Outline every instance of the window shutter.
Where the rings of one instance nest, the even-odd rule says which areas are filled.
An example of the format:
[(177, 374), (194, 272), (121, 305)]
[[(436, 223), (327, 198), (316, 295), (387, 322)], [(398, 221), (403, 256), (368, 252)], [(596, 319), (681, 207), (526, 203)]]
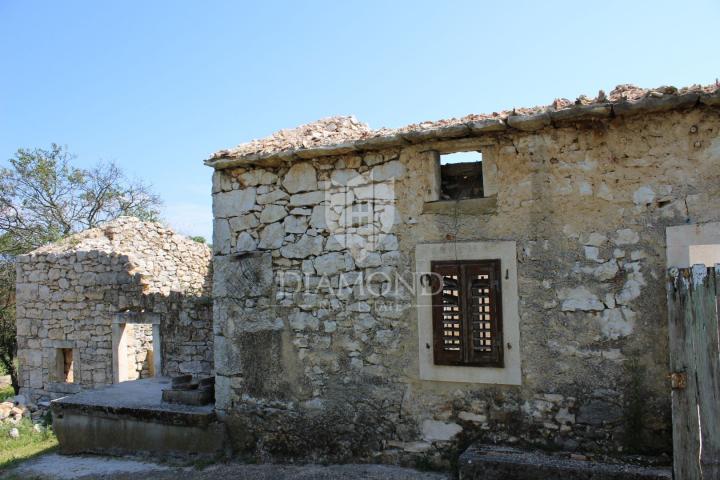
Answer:
[(434, 363), (438, 365), (465, 365), (503, 367), (502, 313), (501, 290), (501, 266), (499, 260), (483, 260), (481, 261), (431, 262), (431, 269), (433, 273), (433, 344)]
[(501, 269), (499, 260), (490, 260), (482, 262), (472, 263), (464, 266), (464, 280), (466, 284), (466, 309), (468, 321), (466, 325), (468, 342), (467, 357), (468, 363), (479, 365), (503, 367), (502, 314), (501, 289)]
[(462, 363), (464, 358), (465, 343), (463, 335), (464, 331), (463, 303), (461, 291), (462, 285), (459, 265), (433, 262), (431, 266), (433, 274), (433, 343), (434, 363), (440, 365), (452, 365)]

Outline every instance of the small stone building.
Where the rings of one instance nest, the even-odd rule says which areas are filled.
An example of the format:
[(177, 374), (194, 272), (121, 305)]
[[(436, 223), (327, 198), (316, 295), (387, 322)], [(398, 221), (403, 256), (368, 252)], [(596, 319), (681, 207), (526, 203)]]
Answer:
[[(217, 153), (205, 163), (213, 167), (215, 368), (217, 413), (227, 422), (235, 449), (265, 458), (346, 459), (359, 458), (402, 462), (407, 457), (448, 458), (471, 441), (607, 453), (663, 453), (671, 449), (666, 298), (667, 227), (688, 225), (695, 232), (720, 219), (720, 97), (717, 86), (644, 90), (625, 85), (594, 99), (556, 100), (552, 106), (418, 124), (395, 130), (371, 130), (351, 117), (330, 118)], [(684, 236), (709, 244), (720, 244), (720, 238), (697, 236)], [(687, 242), (677, 247), (687, 254)]]
[(211, 284), (210, 280), (211, 252), (208, 246), (177, 234), (158, 223), (144, 222), (132, 217), (122, 217), (101, 227), (90, 229), (17, 258), (17, 333), (21, 391), (33, 400), (54, 398), (89, 388), (158, 375), (176, 375), (181, 374), (210, 375), (213, 371)]

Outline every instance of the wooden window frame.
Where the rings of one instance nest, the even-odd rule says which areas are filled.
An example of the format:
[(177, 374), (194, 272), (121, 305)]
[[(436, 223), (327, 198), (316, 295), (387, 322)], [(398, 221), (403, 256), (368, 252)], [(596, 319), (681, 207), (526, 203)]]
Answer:
[[(433, 364), (438, 365), (504, 368), (504, 349), (502, 316), (501, 263), (500, 259), (487, 259), (489, 260), (431, 261), (432, 280)], [(476, 274), (488, 276), (487, 282), (491, 327), (492, 352), (482, 353), (473, 348), (473, 333), (471, 279)], [(444, 349), (444, 333), (447, 329), (443, 322), (443, 289), (440, 283), (442, 279), (441, 275), (456, 275), (458, 279), (458, 292), (460, 312), (460, 347), (457, 352)]]

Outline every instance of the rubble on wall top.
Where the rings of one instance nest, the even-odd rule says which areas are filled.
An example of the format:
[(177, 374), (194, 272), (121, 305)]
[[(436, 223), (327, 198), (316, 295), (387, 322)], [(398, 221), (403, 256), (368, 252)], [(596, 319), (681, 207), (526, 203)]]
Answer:
[(549, 105), (529, 108), (519, 108), (486, 114), (471, 114), (463, 117), (421, 122), (395, 129), (383, 128), (373, 130), (352, 116), (329, 117), (291, 129), (281, 130), (266, 138), (253, 140), (231, 149), (221, 150), (213, 154), (205, 163), (219, 169), (276, 158), (287, 160), (317, 156), (334, 155), (410, 144), (435, 139), (460, 138), (511, 129), (526, 131), (538, 130), (562, 121), (596, 119), (647, 112), (664, 111), (695, 106), (699, 101), (711, 105), (720, 105), (720, 82), (704, 86), (696, 85), (680, 88), (665, 86), (652, 89), (645, 89), (629, 84), (618, 85), (608, 94), (601, 90), (594, 99), (583, 95), (573, 101), (563, 98), (557, 99)]
[(61, 254), (68, 252), (98, 250), (96, 251), (122, 253), (126, 251), (131, 252), (133, 240), (138, 238), (161, 237), (176, 244), (185, 244), (193, 248), (210, 250), (207, 246), (177, 233), (160, 223), (144, 221), (132, 216), (122, 216), (96, 227), (88, 229), (69, 236), (59, 241), (44, 245), (26, 255)]
[(310, 148), (325, 145), (335, 144), (372, 137), (374, 133), (367, 124), (360, 122), (353, 116), (337, 116), (323, 119), (291, 129), (283, 129), (263, 139), (257, 139), (241, 144), (231, 150), (222, 150), (214, 154), (212, 158), (216, 158), (228, 156), (241, 156), (260, 153), (270, 153), (293, 149)]

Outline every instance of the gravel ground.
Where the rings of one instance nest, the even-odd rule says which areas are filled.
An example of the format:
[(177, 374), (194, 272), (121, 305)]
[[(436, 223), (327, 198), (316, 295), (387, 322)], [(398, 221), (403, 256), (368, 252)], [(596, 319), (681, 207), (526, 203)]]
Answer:
[(451, 478), (448, 474), (424, 472), (392, 466), (380, 465), (361, 465), (357, 464), (324, 466), (320, 465), (245, 465), (233, 463), (212, 465), (202, 469), (191, 467), (171, 467), (150, 462), (119, 458), (113, 458), (94, 456), (64, 456), (56, 454), (49, 454), (24, 463), (2, 476), (3, 479), (76, 480), (215, 480), (222, 478), (252, 480), (320, 480), (330, 479), (347, 480), (373, 479), (382, 480), (446, 480)]

